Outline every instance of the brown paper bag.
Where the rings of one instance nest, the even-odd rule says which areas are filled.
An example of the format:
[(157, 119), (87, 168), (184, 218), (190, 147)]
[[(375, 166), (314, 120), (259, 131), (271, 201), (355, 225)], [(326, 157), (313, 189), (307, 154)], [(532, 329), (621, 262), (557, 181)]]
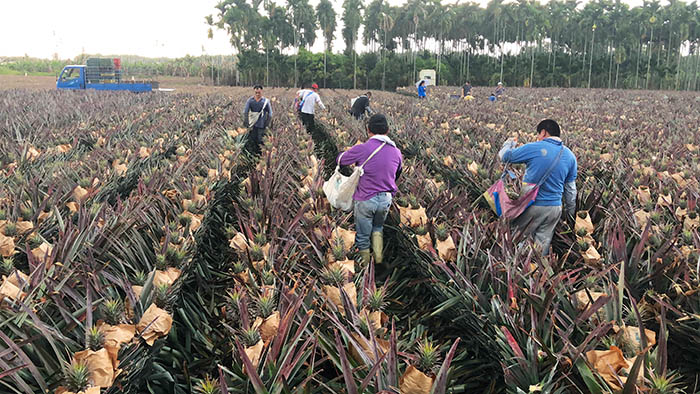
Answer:
[(593, 350), (586, 353), (587, 360), (593, 367), (596, 372), (609, 384), (615, 389), (621, 389), (621, 388), (616, 378), (616, 376), (620, 370), (627, 367), (627, 363), (621, 350), (617, 346), (613, 346), (608, 350)]
[(155, 341), (155, 340), (168, 334), (172, 325), (172, 317), (165, 310), (158, 308), (155, 304), (151, 304), (141, 318), (136, 328), (147, 343), (151, 347)]
[(694, 218), (696, 219), (692, 219), (688, 216), (686, 216), (684, 220), (683, 225), (684, 230), (688, 231), (692, 231), (692, 230), (697, 228), (700, 227), (700, 215), (699, 215)]
[(39, 261), (43, 261), (45, 259), (49, 257), (53, 249), (51, 245), (45, 242), (44, 241), (41, 245), (36, 248), (32, 249), (31, 252), (35, 259)]
[(671, 175), (671, 177), (678, 185), (681, 189), (686, 187), (687, 185), (687, 181), (686, 181), (681, 173), (675, 173)]
[(75, 213), (78, 212), (79, 208), (78, 204), (72, 201), (65, 203), (65, 206), (69, 209), (71, 213)]
[(679, 207), (676, 207), (675, 214), (676, 218), (680, 221), (683, 221), (685, 216), (687, 215), (687, 209), (683, 209)]
[[(594, 302), (601, 297), (607, 296), (607, 294), (602, 292), (591, 291), (590, 290), (587, 295), (586, 290), (580, 290), (575, 293), (574, 297), (576, 302), (577, 308), (581, 311), (585, 310), (590, 306), (592, 302)], [(590, 294), (590, 299), (593, 301), (589, 301), (588, 294)]]
[[(249, 347), (244, 348), (245, 353), (250, 360), (253, 366), (257, 369), (260, 361), (263, 348), (263, 342), (261, 339), (256, 345)], [(245, 373), (245, 366), (244, 371)]]
[(276, 336), (279, 327), (280, 321), (280, 315), (278, 311), (276, 311), (262, 322), (259, 327), (259, 331), (263, 342), (267, 343)]
[(30, 221), (18, 221), (16, 224), (18, 234), (22, 235), (26, 234), (30, 232), (34, 229), (34, 224)]
[(78, 185), (73, 191), (72, 196), (75, 201), (79, 203), (83, 201), (88, 194), (88, 190), (85, 189)]
[(457, 257), (457, 253), (456, 249), (455, 244), (451, 236), (448, 236), (446, 240), (443, 241), (437, 240), (436, 245), (437, 251), (438, 249), (438, 254), (440, 258), (446, 261), (455, 261)]
[(0, 284), (0, 303), (5, 297), (13, 301), (18, 300), (24, 296), (24, 294), (19, 287), (10, 282), (7, 278), (3, 276), (2, 284)]
[(229, 245), (232, 248), (237, 250), (242, 251), (246, 250), (248, 243), (246, 238), (241, 232), (237, 232), (235, 236), (230, 240)]
[(637, 224), (639, 228), (639, 229), (643, 230), (645, 228), (650, 216), (651, 215), (647, 212), (642, 210), (637, 210), (633, 215)]
[[(643, 350), (641, 346), (640, 328), (633, 326), (626, 326), (622, 328), (618, 328), (619, 332), (618, 332), (623, 342), (630, 344), (633, 349), (638, 352)], [(648, 329), (644, 329), (646, 340), (647, 346), (652, 346), (656, 344), (656, 333), (652, 330)]]
[(361, 318), (367, 316), (367, 320), (368, 325), (371, 325), (371, 329), (374, 333), (378, 329), (383, 328), (384, 324), (388, 321), (388, 316), (384, 312), (380, 311), (374, 311), (370, 312), (368, 309), (364, 308), (360, 313)]
[(13, 237), (8, 237), (0, 233), (0, 254), (4, 257), (10, 257), (15, 254), (15, 246)]
[(642, 204), (644, 204), (650, 201), (651, 201), (651, 194), (649, 189), (648, 186), (642, 186), (644, 185), (640, 186), (636, 189), (636, 193), (639, 200)]
[(670, 194), (666, 195), (660, 194), (657, 199), (657, 205), (661, 206), (670, 207), (672, 204), (672, 198)]
[(29, 283), (29, 276), (25, 274), (21, 271), (19, 270), (15, 270), (14, 272), (10, 274), (7, 278), (8, 281), (14, 285), (19, 288), (23, 288), (21, 287)]
[(70, 391), (68, 391), (64, 386), (60, 386), (56, 389), (55, 394), (100, 394), (100, 387), (91, 387), (83, 391), (81, 391), (77, 393)]
[(114, 369), (108, 350), (104, 348), (97, 351), (93, 351), (88, 349), (75, 353), (73, 358), (77, 361), (84, 361), (88, 368), (91, 374), (94, 386), (103, 388), (107, 388), (112, 385), (114, 378)]
[(342, 269), (345, 273), (348, 279), (352, 278), (355, 273), (355, 261), (347, 259), (342, 261), (337, 261), (329, 265), (329, 269), (334, 270), (338, 268)]
[(158, 270), (155, 271), (153, 281), (153, 286), (156, 287), (162, 284), (166, 284), (166, 285), (170, 286), (178, 279), (181, 274), (181, 270), (173, 267), (168, 267), (166, 271)]
[(575, 225), (575, 231), (578, 235), (578, 231), (583, 228), (587, 231), (587, 235), (592, 235), (594, 231), (594, 227), (589, 214), (588, 211), (580, 211), (586, 213), (586, 217), (582, 219), (578, 215), (580, 212), (576, 214)]
[(412, 365), (410, 365), (400, 379), (399, 386), (401, 394), (429, 394), (431, 390), (435, 378), (428, 376), (417, 369)]
[(585, 263), (590, 265), (594, 265), (599, 263), (601, 259), (600, 255), (596, 249), (591, 243), (588, 248), (585, 252), (581, 253)]
[(432, 241), (431, 237), (429, 233), (427, 233), (423, 235), (416, 235), (417, 240), (419, 248), (422, 250), (429, 251), (432, 247)]
[(101, 321), (98, 321), (97, 326), (100, 331), (104, 334), (105, 338), (104, 348), (108, 351), (113, 367), (116, 370), (119, 364), (118, 353), (122, 345), (130, 342), (134, 338), (135, 332), (135, 326), (130, 324), (120, 324), (115, 326), (107, 324)]
[(453, 167), (454, 163), (454, 162), (453, 158), (449, 155), (443, 158), (443, 164), (447, 167)]
[[(336, 305), (341, 314), (345, 314), (344, 306), (341, 297), (340, 290), (338, 287), (325, 285), (322, 289), (326, 299)], [(343, 287), (349, 298), (353, 306), (356, 307), (357, 303), (357, 292), (354, 283), (346, 283)]]
[(474, 161), (473, 161), (468, 165), (468, 169), (474, 176), (478, 175), (478, 164)]
[[(357, 341), (363, 353), (367, 355), (372, 362), (376, 362), (376, 359), (370, 338), (367, 338), (367, 342), (364, 341), (360, 335), (356, 333), (351, 333), (352, 337)], [(384, 340), (380, 338), (375, 338), (377, 345), (377, 352), (380, 357), (389, 351), (390, 344), (389, 341)], [(350, 355), (355, 361), (359, 363), (363, 363), (363, 359), (354, 344), (350, 343), (349, 349), (350, 351)]]

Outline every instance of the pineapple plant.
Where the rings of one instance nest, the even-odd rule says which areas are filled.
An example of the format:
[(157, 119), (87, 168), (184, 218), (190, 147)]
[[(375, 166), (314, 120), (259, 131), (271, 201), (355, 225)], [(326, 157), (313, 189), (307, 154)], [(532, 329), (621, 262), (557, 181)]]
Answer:
[(232, 267), (234, 274), (238, 274), (242, 273), (246, 270), (246, 266), (243, 262), (239, 261), (235, 261), (237, 262), (234, 262)]
[(386, 296), (384, 288), (380, 288), (370, 293), (367, 301), (367, 305), (370, 311), (374, 312), (375, 311), (379, 311), (383, 310), (386, 305), (386, 299), (385, 301)]
[(343, 269), (338, 266), (333, 267), (328, 267), (323, 270), (321, 276), (322, 281), (327, 285), (332, 286), (341, 286), (346, 280), (347, 275)]
[(34, 249), (37, 248), (42, 245), (43, 241), (43, 239), (38, 235), (34, 235), (28, 240), (28, 244), (30, 249)]
[(346, 252), (344, 243), (343, 239), (339, 237), (335, 239), (334, 243), (332, 246), (331, 250), (333, 258), (337, 261), (340, 261), (345, 260), (346, 256)]
[(408, 202), (412, 210), (413, 209), (418, 209), (420, 208), (420, 204), (418, 201), (417, 197), (414, 195), (410, 195), (408, 198)]
[(155, 292), (154, 298), (154, 302), (156, 306), (162, 309), (168, 309), (171, 299), (170, 301), (171, 294), (169, 294), (169, 284), (163, 283), (158, 285), (154, 288)]
[(270, 269), (268, 270), (263, 270), (261, 273), (261, 278), (263, 285), (268, 286), (273, 286), (275, 282), (275, 278), (274, 271)]
[(17, 227), (16, 223), (12, 222), (7, 222), (4, 228), (4, 232), (5, 236), (12, 237), (17, 235)]
[(264, 213), (262, 209), (258, 207), (256, 207), (253, 212), (255, 220), (259, 222), (262, 222), (264, 218)]
[(98, 329), (100, 328), (94, 326), (89, 328), (86, 334), (86, 338), (87, 348), (93, 351), (97, 351), (103, 348), (105, 341), (105, 337), (103, 332)]
[(448, 224), (442, 223), (438, 224), (435, 228), (435, 234), (438, 240), (440, 241), (444, 241), (448, 238), (449, 234), (449, 229), (447, 225)]
[(588, 250), (590, 246), (588, 242), (586, 240), (582, 239), (581, 239), (577, 241), (577, 246), (578, 244), (579, 251), (584, 251)]
[(240, 338), (243, 343), (245, 347), (251, 347), (256, 345), (261, 339), (260, 334), (256, 328), (252, 328), (242, 330), (240, 334)]
[(145, 272), (138, 270), (134, 275), (132, 282), (135, 285), (139, 286), (143, 286), (147, 280), (148, 276)]
[(429, 376), (434, 375), (437, 364), (439, 360), (439, 355), (438, 348), (430, 341), (426, 339), (418, 345), (417, 352), (418, 358), (414, 365), (418, 370)]
[(30, 208), (32, 207), (22, 207), (20, 210), (20, 215), (22, 219), (26, 221), (30, 221), (32, 218), (34, 214), (32, 209)]
[(8, 276), (10, 275), (15, 271), (14, 262), (11, 258), (3, 258), (0, 262), (0, 277), (4, 276)]
[(82, 361), (75, 362), (67, 366), (64, 371), (64, 384), (67, 390), (77, 393), (85, 390), (89, 387), (91, 379), (91, 374), (87, 365), (86, 362), (81, 360)]
[(254, 238), (254, 242), (259, 245), (263, 245), (267, 244), (267, 240), (266, 235), (262, 232), (255, 234)]
[(264, 295), (259, 297), (256, 303), (259, 316), (266, 320), (269, 317), (276, 311), (277, 305), (274, 295), (270, 294), (271, 295)]
[(264, 253), (260, 245), (256, 244), (253, 244), (249, 249), (250, 256), (252, 261), (260, 261), (264, 259)]
[(190, 225), (192, 220), (192, 219), (189, 215), (181, 214), (178, 217), (178, 222), (179, 222), (181, 226), (186, 227)]
[(121, 323), (124, 315), (124, 307), (122, 302), (118, 299), (110, 299), (101, 304), (101, 312), (104, 319), (108, 324), (113, 325), (117, 325)]
[(0, 209), (0, 220), (7, 220), (7, 214), (5, 210), (4, 209)]
[(420, 226), (416, 227), (414, 231), (415, 231), (416, 235), (421, 236), (423, 236), (427, 234), (428, 233), (428, 229), (423, 225), (418, 225)]
[(219, 384), (214, 380), (207, 376), (196, 385), (194, 391), (198, 394), (220, 394)]
[(587, 229), (582, 227), (583, 228), (579, 228), (576, 232), (576, 235), (580, 237), (584, 237), (588, 235), (588, 231)]
[(397, 199), (397, 203), (400, 207), (405, 208), (407, 208), (409, 205), (408, 199), (406, 196), (402, 196)]
[(578, 217), (581, 219), (586, 219), (587, 215), (588, 217), (588, 212), (586, 211), (579, 211), (578, 213)]
[(167, 258), (166, 255), (162, 254), (157, 254), (156, 257), (155, 268), (159, 270), (166, 270), (168, 266)]

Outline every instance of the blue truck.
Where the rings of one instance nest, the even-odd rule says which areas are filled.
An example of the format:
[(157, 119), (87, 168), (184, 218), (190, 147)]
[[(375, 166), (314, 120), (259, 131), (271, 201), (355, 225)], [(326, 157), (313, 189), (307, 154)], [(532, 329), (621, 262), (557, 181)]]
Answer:
[(158, 90), (158, 82), (154, 81), (134, 81), (122, 80), (122, 72), (120, 59), (91, 58), (87, 60), (86, 65), (68, 65), (64, 67), (57, 80), (56, 85), (57, 89), (77, 90), (87, 89), (117, 91), (144, 92), (150, 92), (154, 90)]

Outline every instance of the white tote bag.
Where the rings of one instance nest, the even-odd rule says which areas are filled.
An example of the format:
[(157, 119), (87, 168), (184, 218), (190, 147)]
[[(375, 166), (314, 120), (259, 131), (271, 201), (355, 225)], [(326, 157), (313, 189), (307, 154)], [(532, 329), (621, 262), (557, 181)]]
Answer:
[[(338, 209), (345, 211), (350, 211), (353, 207), (353, 196), (359, 182), (360, 177), (365, 174), (363, 168), (366, 163), (386, 145), (386, 141), (372, 153), (363, 164), (355, 168), (353, 172), (350, 176), (345, 176), (340, 173), (340, 166), (337, 165), (333, 174), (323, 185), (323, 190), (332, 207)], [(344, 153), (338, 159), (338, 164), (340, 161)]]

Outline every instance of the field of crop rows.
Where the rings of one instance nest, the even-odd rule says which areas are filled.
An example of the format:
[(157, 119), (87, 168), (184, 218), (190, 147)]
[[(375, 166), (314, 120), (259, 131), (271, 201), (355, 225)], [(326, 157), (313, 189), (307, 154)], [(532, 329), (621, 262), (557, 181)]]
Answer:
[[(510, 89), (503, 99), (493, 103), (478, 93), (472, 102), (449, 98), (452, 91), (440, 87), (421, 103), (410, 93), (375, 92), (371, 107), (389, 117), (392, 137), (404, 154), (404, 169), (385, 230), (385, 262), (379, 266), (354, 263), (352, 214), (332, 210), (320, 189), (340, 151), (367, 138), (362, 124), (347, 115), (348, 100), (358, 92), (320, 90), (329, 111), (317, 113), (317, 126), (305, 130), (290, 109), (295, 89), (266, 89), (276, 113), (261, 156), (251, 155), (240, 113), (251, 89), (232, 88), (225, 94), (146, 94), (9, 90), (0, 93), (0, 393), (500, 393), (696, 392), (700, 387), (700, 309), (698, 207), (700, 100), (691, 93), (541, 89)], [(576, 224), (562, 220), (555, 233), (552, 256), (544, 259), (489, 210), (481, 195), (502, 173), (496, 155), (505, 138), (517, 136), (520, 142), (534, 141), (536, 123), (547, 116), (560, 122), (564, 142), (577, 155), (579, 167)]]

